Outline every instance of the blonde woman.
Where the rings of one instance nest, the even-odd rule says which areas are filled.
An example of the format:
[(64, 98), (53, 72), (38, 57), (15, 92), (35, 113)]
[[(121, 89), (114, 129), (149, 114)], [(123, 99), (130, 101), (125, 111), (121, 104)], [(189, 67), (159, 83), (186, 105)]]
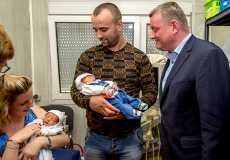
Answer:
[(35, 140), (23, 147), (23, 142), (29, 139), (33, 134), (41, 129), (40, 124), (32, 124), (26, 127), (25, 126), (29, 123), (38, 118), (41, 119), (45, 116), (46, 111), (41, 108), (30, 108), (33, 106), (32, 99), (32, 82), (29, 78), (24, 76), (6, 75), (1, 75), (0, 78), (0, 154), (1, 160), (14, 160), (18, 159), (29, 160), (34, 160), (42, 148), (51, 149), (62, 147), (69, 143), (69, 139), (67, 135), (63, 132), (55, 136), (46, 137), (44, 136), (37, 137)]

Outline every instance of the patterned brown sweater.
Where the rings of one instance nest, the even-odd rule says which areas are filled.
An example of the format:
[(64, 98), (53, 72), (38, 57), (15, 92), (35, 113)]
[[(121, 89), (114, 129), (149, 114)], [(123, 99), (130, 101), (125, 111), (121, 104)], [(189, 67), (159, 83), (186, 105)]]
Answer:
[[(74, 79), (75, 80), (77, 76), (82, 74), (86, 72), (94, 75), (96, 79), (100, 79), (104, 81), (113, 81), (117, 83), (118, 87), (126, 92), (130, 96), (135, 98), (139, 98), (139, 93), (142, 89), (142, 97), (140, 98), (142, 102), (147, 103), (149, 107), (153, 105), (157, 98), (157, 90), (154, 78), (153, 68), (146, 54), (128, 43), (120, 51), (114, 52), (105, 47), (101, 44), (97, 46), (91, 48), (82, 53), (78, 61), (76, 68)], [(92, 96), (86, 96), (80, 93), (77, 89), (75, 85), (75, 81), (74, 80), (71, 89), (71, 96), (73, 101), (80, 107), (86, 109), (87, 124), (90, 130), (94, 130), (101, 133), (126, 133), (130, 132), (134, 129), (137, 129), (140, 125), (140, 120), (129, 120), (125, 118), (118, 120), (104, 120), (102, 115), (93, 111), (89, 106), (89, 101)]]

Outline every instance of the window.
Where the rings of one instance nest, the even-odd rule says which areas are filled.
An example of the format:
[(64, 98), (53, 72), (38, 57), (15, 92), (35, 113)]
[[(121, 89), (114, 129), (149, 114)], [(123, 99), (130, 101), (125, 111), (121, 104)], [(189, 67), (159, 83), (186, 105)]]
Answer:
[[(90, 22), (55, 22), (57, 41), (57, 47), (58, 69), (59, 85), (60, 93), (64, 93), (69, 92), (72, 85), (73, 79), (73, 74), (75, 71), (76, 64), (80, 56), (85, 50), (94, 46), (100, 44), (100, 42), (97, 38)], [(134, 23), (124, 23), (123, 28), (123, 32), (125, 40), (129, 43), (133, 45), (134, 43), (134, 35), (133, 37), (134, 29)]]
[[(75, 69), (79, 56), (87, 49), (96, 45), (100, 44), (100, 42), (97, 38), (91, 24), (91, 16), (49, 16), (49, 27), (50, 41), (51, 59), (52, 81), (52, 91), (54, 100), (59, 99), (70, 99), (70, 89), (72, 85), (74, 76)], [(123, 16), (123, 31), (124, 37), (127, 42), (139, 48), (139, 43), (140, 37), (139, 39), (138, 29), (140, 25), (140, 18), (137, 16)]]

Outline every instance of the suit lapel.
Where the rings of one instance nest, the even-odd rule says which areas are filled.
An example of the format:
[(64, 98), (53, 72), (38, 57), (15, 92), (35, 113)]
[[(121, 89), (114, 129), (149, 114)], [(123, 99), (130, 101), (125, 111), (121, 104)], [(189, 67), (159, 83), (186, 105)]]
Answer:
[[(192, 35), (188, 40), (178, 56), (176, 61), (168, 76), (167, 80), (166, 80), (163, 92), (160, 97), (160, 102), (164, 94), (172, 80), (175, 76), (178, 71), (182, 65), (186, 60), (189, 56), (190, 55), (189, 52), (191, 51), (196, 38)], [(163, 74), (165, 74), (166, 71), (168, 67), (166, 68), (165, 66)], [(163, 76), (162, 74), (162, 78), (161, 81), (162, 83)], [(169, 59), (167, 62), (168, 63)]]
[(180, 68), (181, 66), (187, 58), (189, 55), (187, 52), (183, 53), (181, 52), (177, 58), (177, 59), (171, 70), (165, 83), (165, 86), (163, 92), (162, 96), (163, 95), (165, 91), (171, 82), (172, 80), (173, 79)]

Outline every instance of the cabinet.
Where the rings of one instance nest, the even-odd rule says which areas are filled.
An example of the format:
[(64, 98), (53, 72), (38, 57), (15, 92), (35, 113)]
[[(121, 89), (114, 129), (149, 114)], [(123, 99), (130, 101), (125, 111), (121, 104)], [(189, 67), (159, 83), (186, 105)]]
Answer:
[(205, 40), (207, 40), (208, 42), (209, 38), (209, 26), (230, 26), (230, 8), (227, 9), (223, 11), (211, 18), (205, 21)]

